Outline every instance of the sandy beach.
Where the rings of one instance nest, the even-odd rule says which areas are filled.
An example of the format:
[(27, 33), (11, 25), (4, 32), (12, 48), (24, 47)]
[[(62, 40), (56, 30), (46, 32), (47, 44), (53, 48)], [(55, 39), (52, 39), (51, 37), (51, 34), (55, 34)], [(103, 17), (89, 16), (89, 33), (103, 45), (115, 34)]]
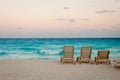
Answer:
[(70, 64), (61, 64), (59, 61), (55, 60), (0, 60), (0, 80), (49, 80), (47, 79), (52, 80), (120, 80), (120, 69), (114, 68), (111, 67), (111, 65), (105, 64), (98, 64), (100, 65), (92, 64), (85, 64), (87, 63), (79, 64), (77, 63), (76, 65)]

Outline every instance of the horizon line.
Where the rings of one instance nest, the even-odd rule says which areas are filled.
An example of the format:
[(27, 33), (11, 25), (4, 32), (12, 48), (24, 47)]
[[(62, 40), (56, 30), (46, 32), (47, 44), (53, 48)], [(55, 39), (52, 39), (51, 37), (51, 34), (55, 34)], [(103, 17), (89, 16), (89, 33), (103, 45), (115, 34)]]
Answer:
[(41, 38), (43, 37), (39, 38), (38, 37), (36, 38), (31, 38), (33, 37), (25, 38), (15, 38), (11, 37), (13, 38), (0, 38), (1, 39), (64, 39), (62, 38), (67, 39), (73, 39), (86, 38), (120, 38), (120, 37), (67, 37), (69, 38), (61, 37), (56, 37), (58, 38), (50, 37), (45, 37)]

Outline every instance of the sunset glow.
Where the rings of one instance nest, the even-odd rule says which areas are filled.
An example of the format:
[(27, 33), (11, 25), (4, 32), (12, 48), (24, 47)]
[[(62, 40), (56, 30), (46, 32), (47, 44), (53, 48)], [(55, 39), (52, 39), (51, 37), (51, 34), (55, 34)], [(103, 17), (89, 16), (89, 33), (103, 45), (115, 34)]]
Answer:
[(118, 0), (0, 0), (0, 38), (79, 38), (83, 37), (87, 38), (92, 37), (94, 38), (99, 37), (120, 37), (120, 1)]

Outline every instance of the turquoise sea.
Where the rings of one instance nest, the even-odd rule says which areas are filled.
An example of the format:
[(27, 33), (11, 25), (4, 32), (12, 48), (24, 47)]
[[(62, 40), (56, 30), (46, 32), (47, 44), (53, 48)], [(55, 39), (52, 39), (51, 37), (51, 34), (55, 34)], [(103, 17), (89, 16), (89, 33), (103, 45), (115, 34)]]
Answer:
[(58, 59), (62, 56), (63, 52), (62, 53), (63, 47), (64, 46), (74, 46), (75, 48), (74, 54), (75, 56), (76, 57), (80, 55), (80, 48), (83, 46), (91, 46), (92, 48), (92, 58), (94, 58), (97, 54), (98, 50), (110, 50), (110, 58), (120, 58), (120, 38), (0, 38), (0, 59)]

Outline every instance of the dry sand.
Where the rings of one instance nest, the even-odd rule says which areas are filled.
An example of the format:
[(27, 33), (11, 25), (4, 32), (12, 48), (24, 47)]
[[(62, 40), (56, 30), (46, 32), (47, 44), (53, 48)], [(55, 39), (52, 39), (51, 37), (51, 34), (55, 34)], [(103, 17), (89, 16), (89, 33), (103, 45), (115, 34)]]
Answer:
[(92, 64), (85, 64), (87, 63), (79, 64), (77, 63), (76, 65), (70, 64), (62, 64), (58, 61), (52, 60), (0, 60), (0, 80), (120, 80), (120, 69), (114, 68), (107, 64), (98, 64), (100, 65)]

